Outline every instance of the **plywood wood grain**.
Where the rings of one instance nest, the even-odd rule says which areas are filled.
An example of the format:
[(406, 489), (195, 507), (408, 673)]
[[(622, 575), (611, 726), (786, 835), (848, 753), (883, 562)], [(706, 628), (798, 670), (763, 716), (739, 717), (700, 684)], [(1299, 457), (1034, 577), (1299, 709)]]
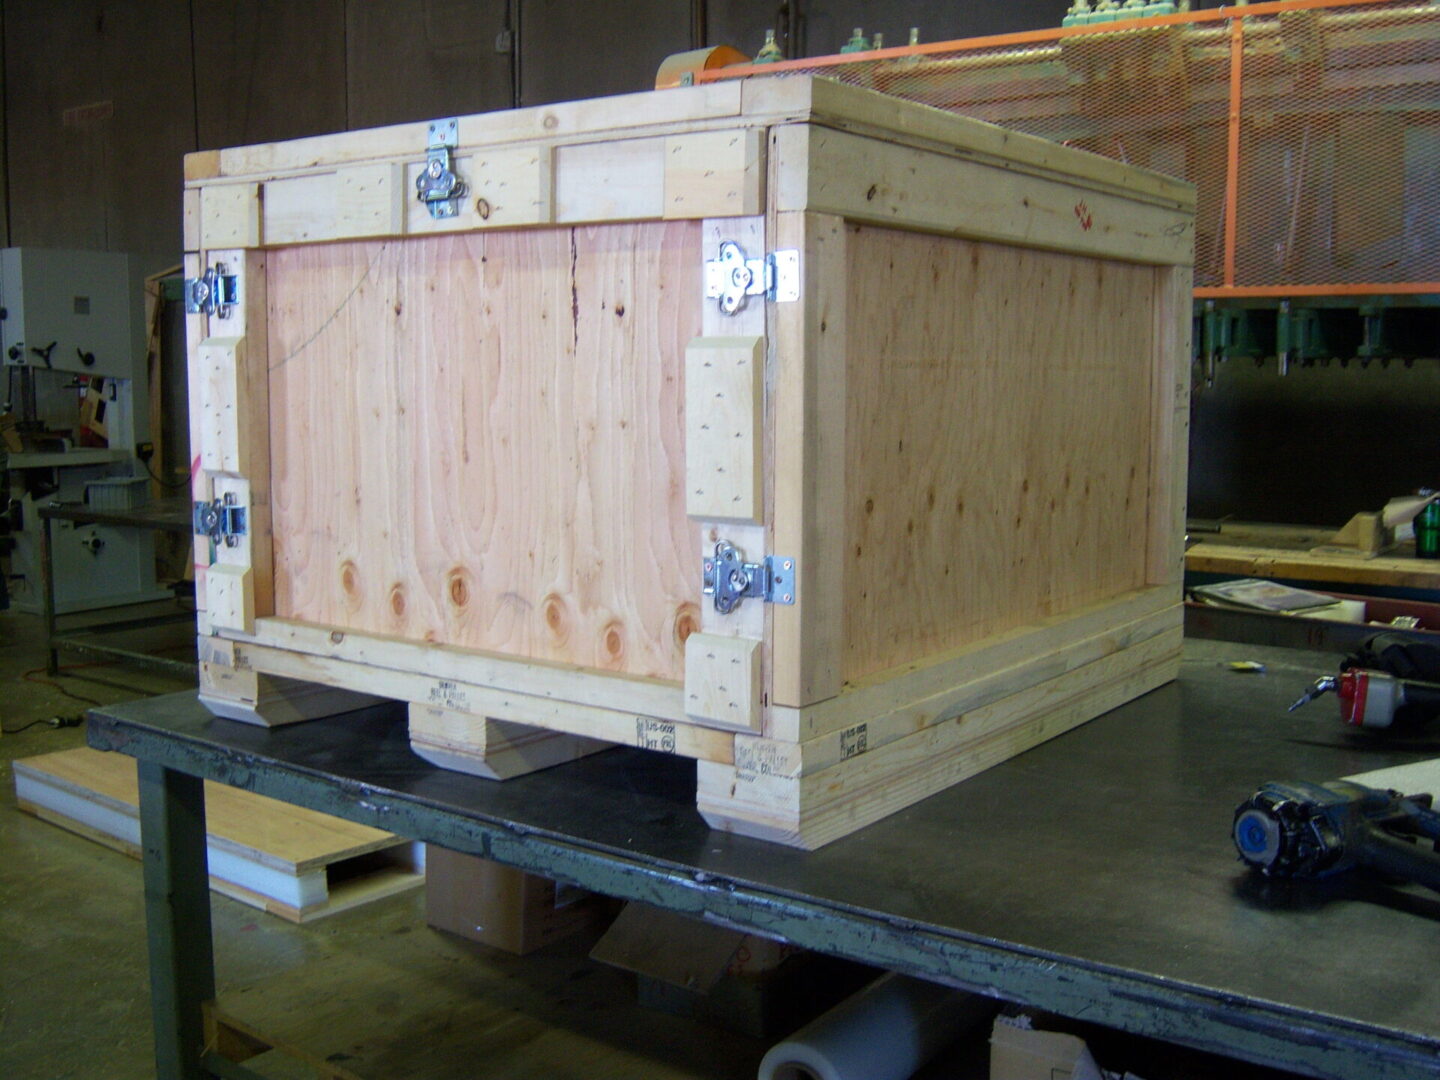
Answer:
[[(308, 871), (342, 859), (389, 847), (403, 841), (393, 834), (225, 785), (206, 781), (206, 825), (213, 843), (262, 865), (294, 872)], [(134, 760), (84, 747), (23, 759), (23, 768), (94, 800), (123, 808), (138, 806), (138, 793)]]
[(1154, 273), (1149, 268), (884, 229), (852, 227), (847, 246), (849, 293), (847, 332), (846, 511), (844, 674), (848, 681), (1144, 585), (1152, 407)]
[(677, 681), (684, 677), (683, 637), (699, 625), (698, 537), (685, 516), (683, 359), (686, 344), (700, 332), (700, 224), (682, 221), (300, 247), (271, 253), (270, 358), (277, 613), (280, 617)]

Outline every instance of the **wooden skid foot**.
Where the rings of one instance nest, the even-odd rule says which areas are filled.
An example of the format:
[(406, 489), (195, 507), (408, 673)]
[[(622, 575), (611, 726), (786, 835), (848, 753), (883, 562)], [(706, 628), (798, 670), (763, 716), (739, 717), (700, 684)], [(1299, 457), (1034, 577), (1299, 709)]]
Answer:
[(1174, 643), (1159, 656), (1148, 650), (1117, 675), (1114, 671), (1116, 657), (1086, 665), (975, 710), (809, 774), (777, 775), (760, 770), (698, 761), (697, 806), (711, 827), (812, 850), (861, 828), (1020, 753), (1174, 679), (1179, 674), (1179, 631), (1168, 639)]
[(201, 660), (199, 681), (199, 699), (215, 716), (263, 726), (278, 726), (347, 712), (383, 702), (384, 698), (291, 678), (261, 674), (251, 669), (231, 667), (219, 662)]
[(409, 707), (409, 727), (411, 746), (415, 753), (440, 767), (491, 779), (504, 780), (574, 760), (614, 745), (603, 741), (413, 702)]

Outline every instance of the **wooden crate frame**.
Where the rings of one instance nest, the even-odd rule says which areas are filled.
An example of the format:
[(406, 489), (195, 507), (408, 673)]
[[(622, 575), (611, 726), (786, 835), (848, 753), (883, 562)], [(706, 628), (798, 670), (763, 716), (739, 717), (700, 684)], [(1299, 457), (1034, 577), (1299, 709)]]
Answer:
[[(1179, 666), (1194, 190), (1167, 177), (842, 84), (804, 77), (759, 79), (459, 118), (456, 169), (474, 184), (456, 217), (434, 221), (412, 195), (428, 136), (422, 123), (187, 156), (184, 224), (187, 277), (219, 262), (239, 279), (240, 301), (226, 314), (188, 316), (195, 500), (230, 497), (248, 513), (248, 532), (232, 547), (196, 536), (202, 698), (218, 714), (271, 725), (331, 713), (357, 693), (411, 702), (412, 744), (440, 764), (502, 779), (623, 742), (698, 759), (698, 806), (714, 826), (814, 848), (1174, 678)], [(797, 603), (787, 606), (748, 601), (726, 616), (704, 603), (684, 643), (684, 678), (646, 677), (276, 617), (267, 281), (269, 249), (324, 242), (668, 220), (700, 222), (704, 259), (733, 239), (749, 251), (798, 250), (802, 301), (750, 304), (731, 317), (707, 300), (686, 357), (686, 395), (725, 396), (734, 437), (718, 443), (696, 422), (686, 428), (686, 509), (697, 537), (694, 600), (699, 604), (699, 560), (723, 537), (744, 551), (794, 557)], [(1144, 509), (1133, 582), (976, 640), (847, 668), (846, 433), (847, 300), (846, 249), (873, 227), (1100, 263), (1145, 284), (1148, 354), (1145, 477), (1131, 480)]]

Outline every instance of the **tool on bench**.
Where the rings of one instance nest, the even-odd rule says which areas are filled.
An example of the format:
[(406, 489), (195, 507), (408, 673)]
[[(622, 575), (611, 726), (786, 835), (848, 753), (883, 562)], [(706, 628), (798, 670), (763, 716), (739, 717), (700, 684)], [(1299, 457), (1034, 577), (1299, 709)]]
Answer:
[(1231, 832), (1242, 861), (1266, 876), (1293, 878), (1322, 878), (1359, 867), (1440, 891), (1440, 814), (1432, 809), (1431, 794), (1406, 796), (1396, 791), (1376, 789), (1337, 779), (1321, 783), (1270, 781), (1237, 808)]
[(1306, 692), (1288, 708), (1290, 712), (1327, 693), (1334, 692), (1339, 699), (1341, 718), (1346, 724), (1373, 729), (1386, 729), (1394, 726), (1416, 726), (1440, 716), (1440, 646), (1394, 634), (1376, 634), (1342, 662), (1340, 675), (1319, 677)]
[(1338, 676), (1324, 676), (1316, 680), (1303, 696), (1290, 706), (1288, 711), (1292, 711), (1326, 693), (1335, 692), (1339, 700), (1342, 721), (1350, 725), (1371, 728), (1389, 728), (1404, 709), (1409, 708), (1430, 718), (1440, 713), (1440, 684), (1400, 679), (1384, 671), (1353, 668), (1343, 672)]

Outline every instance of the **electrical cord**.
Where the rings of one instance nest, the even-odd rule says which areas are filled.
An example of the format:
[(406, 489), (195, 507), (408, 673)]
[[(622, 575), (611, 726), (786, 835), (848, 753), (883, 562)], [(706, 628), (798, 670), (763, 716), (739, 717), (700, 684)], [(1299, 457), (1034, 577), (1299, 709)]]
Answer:
[[(51, 679), (38, 677), (47, 669), (40, 667), (25, 671), (21, 676), (22, 680), (33, 684), (45, 686), (77, 702), (98, 707), (104, 704), (99, 700), (76, 693)], [(13, 729), (0, 727), (0, 734), (18, 734), (40, 724), (48, 724), (53, 728), (77, 727), (84, 722), (84, 715), (68, 716), (56, 716), (38, 719), (22, 726)], [(95, 661), (61, 666), (57, 671), (64, 672), (90, 668), (114, 666), (118, 661)]]
[(24, 725), (13, 728), (6, 728), (0, 727), (0, 732), (6, 735), (15, 735), (26, 731), (38, 725), (46, 724), (55, 729), (79, 726), (83, 721), (83, 716), (56, 716), (47, 718), (41, 718)]
[(46, 718), (41, 718), (19, 727), (12, 728), (4, 727), (0, 727), (0, 731), (7, 735), (15, 735), (28, 730), (40, 724), (49, 722)]
[[(71, 691), (57, 682), (46, 678), (35, 678), (46, 670), (42, 667), (29, 670), (22, 674), (21, 679), (32, 684), (42, 685), (52, 689), (71, 699), (84, 704), (99, 706), (104, 704), (97, 700)], [(87, 663), (61, 666), (58, 670), (62, 672), (94, 667), (113, 666), (114, 661), (98, 661)]]
[(191, 480), (188, 478), (176, 481), (166, 481), (154, 472), (148, 460), (142, 458), (141, 460), (147, 472), (152, 480), (168, 490), (176, 490), (190, 486)]

